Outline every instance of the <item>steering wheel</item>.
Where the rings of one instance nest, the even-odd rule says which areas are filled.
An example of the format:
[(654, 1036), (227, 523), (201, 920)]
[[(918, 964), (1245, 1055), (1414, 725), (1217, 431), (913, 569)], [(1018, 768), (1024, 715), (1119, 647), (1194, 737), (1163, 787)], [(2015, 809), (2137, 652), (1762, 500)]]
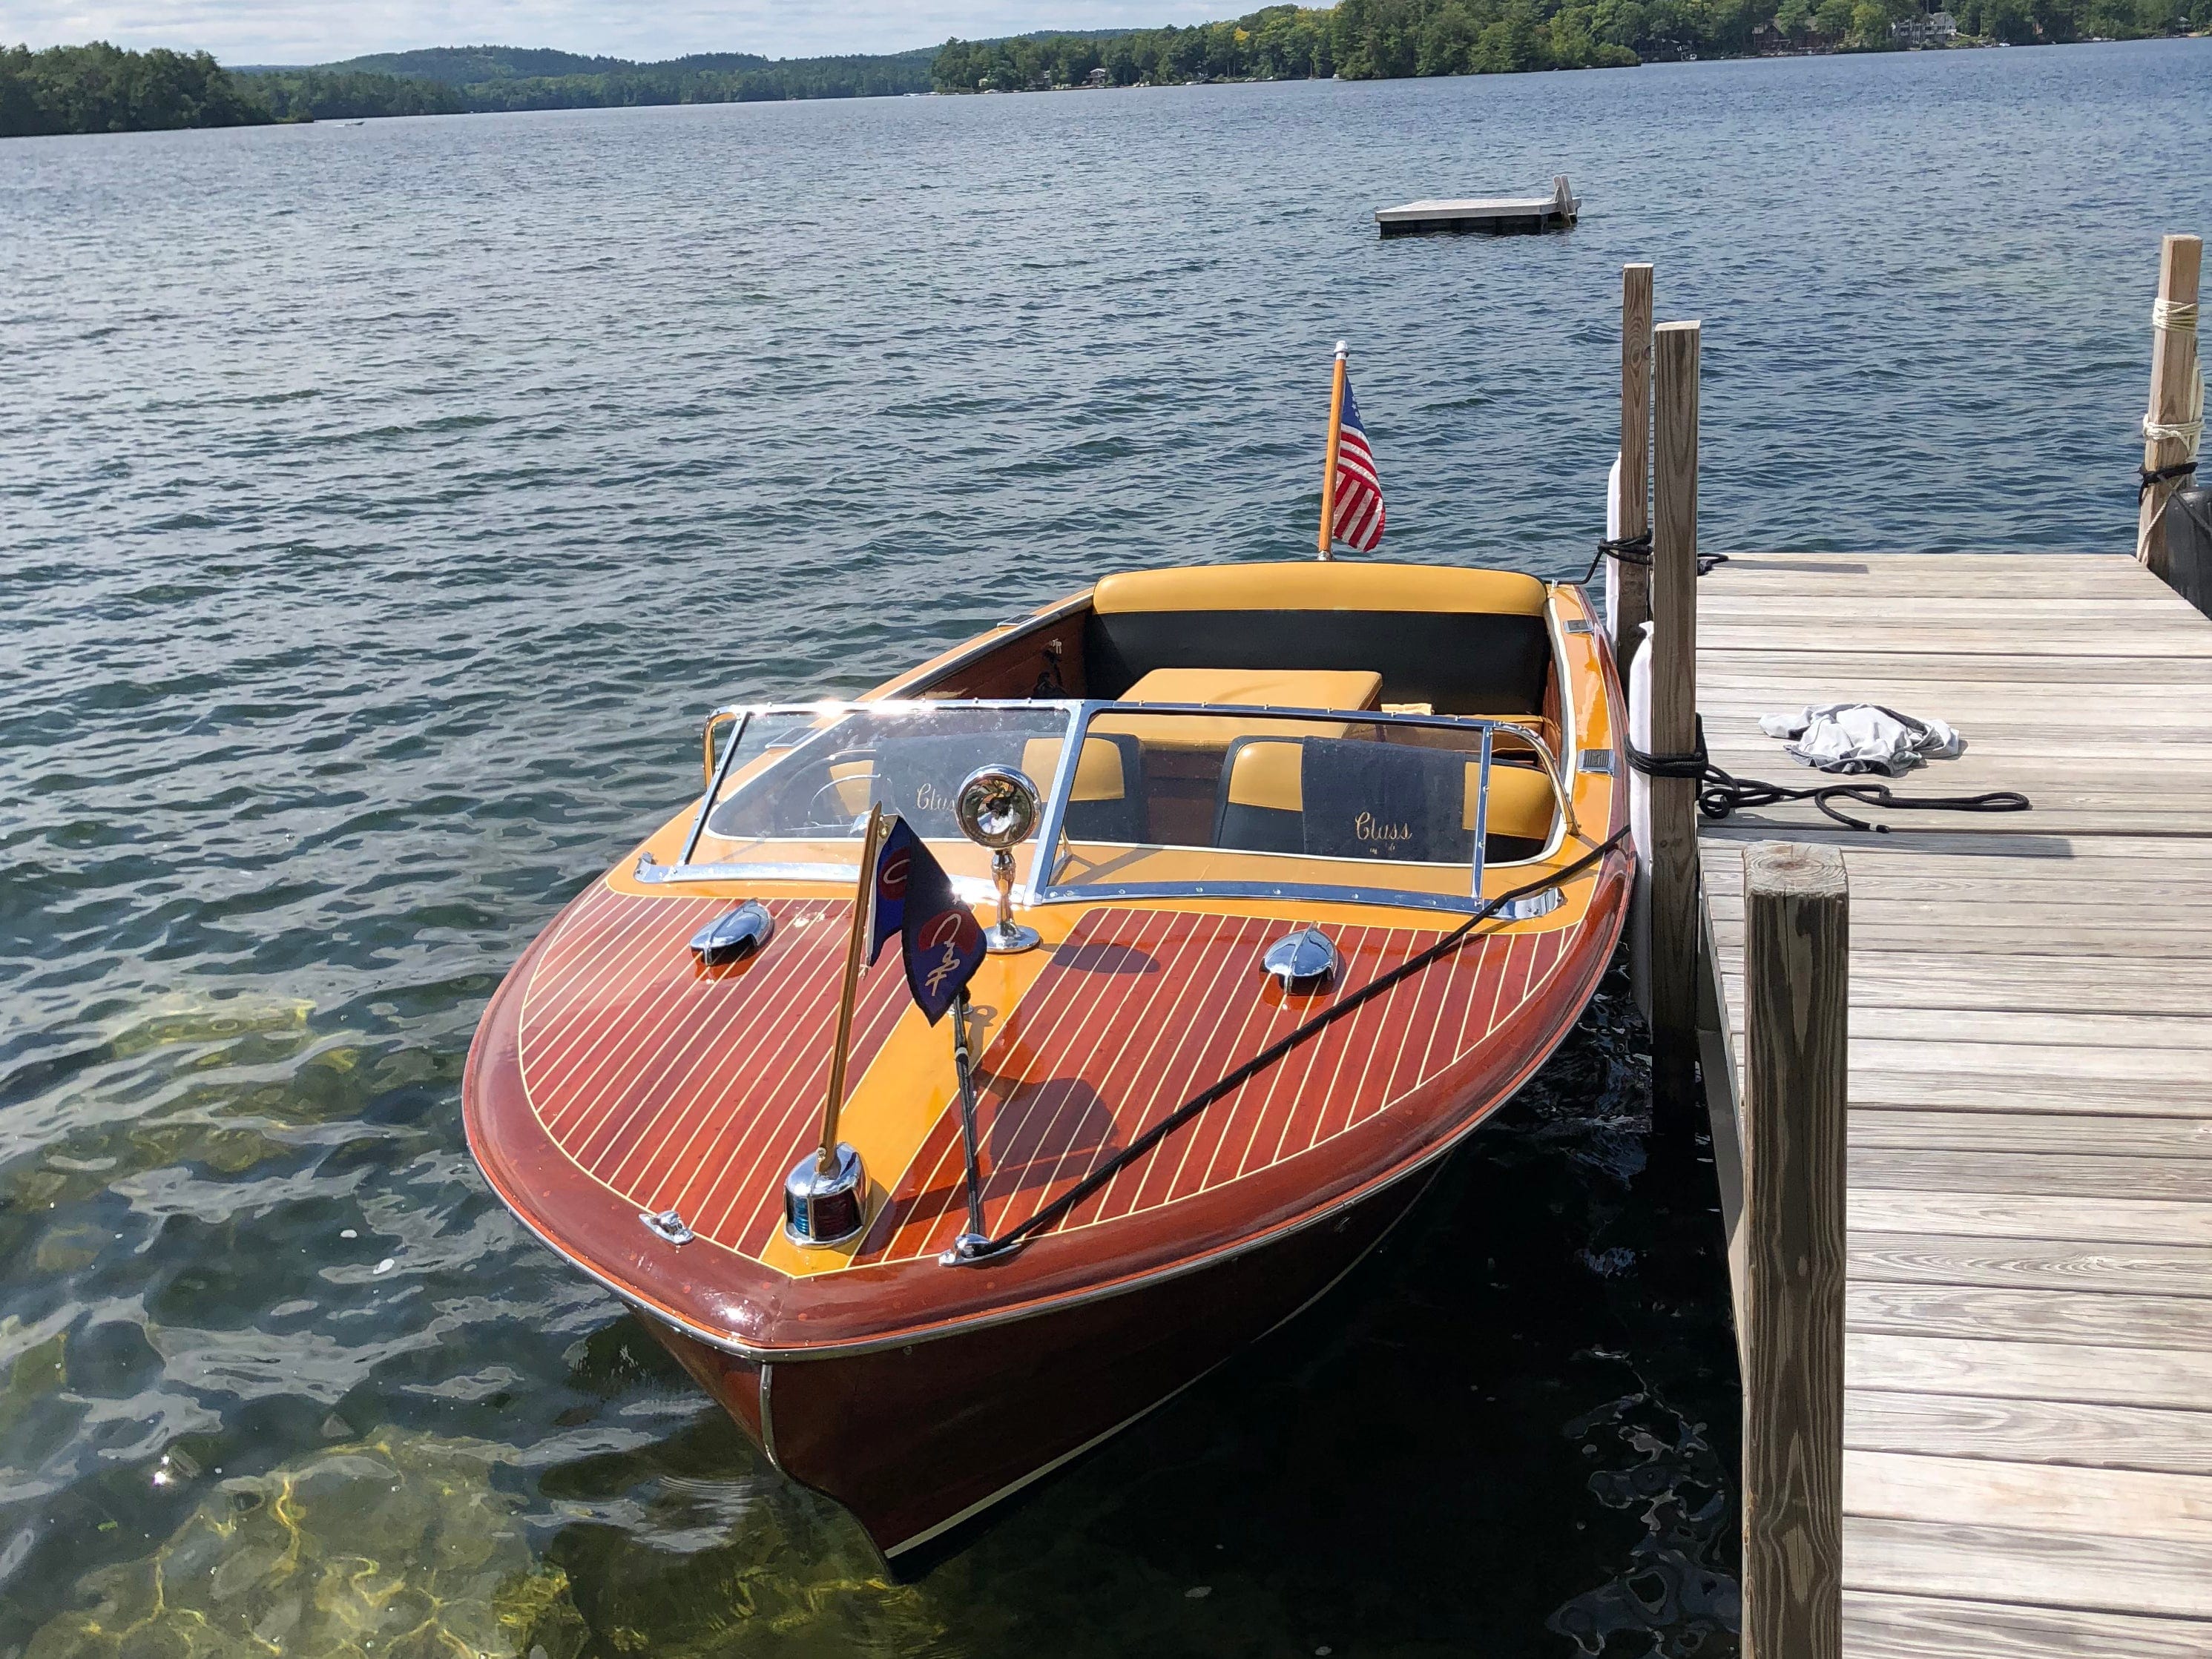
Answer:
[[(854, 813), (844, 807), (842, 792), (853, 780), (831, 778), (817, 787), (809, 798), (800, 827), (803, 830), (833, 830), (841, 835), (852, 832), (857, 823), (865, 819), (865, 813)], [(843, 750), (829, 757), (824, 768), (832, 769), (842, 763), (864, 760), (872, 763), (876, 757), (872, 750)]]

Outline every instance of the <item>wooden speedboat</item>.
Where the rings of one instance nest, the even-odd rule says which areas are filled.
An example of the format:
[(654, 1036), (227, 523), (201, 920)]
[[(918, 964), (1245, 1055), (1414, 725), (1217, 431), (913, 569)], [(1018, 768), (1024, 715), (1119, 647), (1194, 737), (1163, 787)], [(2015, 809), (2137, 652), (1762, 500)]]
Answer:
[[(483, 1014), (464, 1083), (470, 1146), (498, 1194), (543, 1241), (624, 1298), (783, 1472), (845, 1504), (889, 1556), (932, 1540), (1128, 1424), (1315, 1298), (1381, 1239), (1449, 1152), (1515, 1093), (1575, 1021), (1611, 958), (1630, 897), (1622, 695), (1607, 643), (1582, 589), (1502, 571), (1322, 561), (1129, 572), (978, 637), (851, 702), (720, 711), (707, 723), (705, 792), (574, 900), (517, 963)], [(981, 768), (1034, 781), (1036, 830), (1012, 850), (1008, 948), (983, 958), (957, 1018), (925, 1020), (895, 952), (858, 975), (835, 1150), (848, 1157), (853, 1236), (817, 1243), (786, 1199), (816, 1154), (871, 808), (896, 812), (988, 920), (994, 854), (963, 836), (963, 782)], [(954, 1027), (974, 1058), (973, 1142), (965, 1135)]]

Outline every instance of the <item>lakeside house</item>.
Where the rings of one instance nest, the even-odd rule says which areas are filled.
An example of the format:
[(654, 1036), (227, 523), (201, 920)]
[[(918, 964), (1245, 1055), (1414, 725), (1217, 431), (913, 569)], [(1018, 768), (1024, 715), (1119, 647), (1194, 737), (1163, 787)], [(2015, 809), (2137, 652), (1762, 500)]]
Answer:
[(1907, 47), (1946, 45), (1955, 40), (1959, 32), (1954, 17), (1948, 10), (1940, 10), (1901, 20), (1890, 24), (1891, 39), (1895, 42)]

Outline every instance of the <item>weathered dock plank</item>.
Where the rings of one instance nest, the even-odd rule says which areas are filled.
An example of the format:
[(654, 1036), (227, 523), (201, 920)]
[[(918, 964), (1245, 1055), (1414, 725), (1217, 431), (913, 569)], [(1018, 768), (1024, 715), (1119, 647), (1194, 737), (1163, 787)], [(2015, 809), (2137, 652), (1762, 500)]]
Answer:
[(2202, 1621), (1923, 1594), (1893, 1595), (1860, 1589), (1849, 1583), (1848, 1568), (1844, 1607), (1845, 1651), (1857, 1659), (2085, 1659), (2085, 1656), (2128, 1656), (2128, 1659), (2208, 1659), (2212, 1649)]
[(2212, 1477), (2212, 1420), (2203, 1412), (2057, 1401), (1938, 1396), (1854, 1389), (1845, 1395), (1845, 1444), (1850, 1449), (1893, 1450), (1904, 1447), (1941, 1455), (2105, 1468), (2138, 1468)]
[(2129, 556), (2114, 555), (1735, 555), (1698, 584), (1697, 698), (1712, 758), (1731, 772), (1798, 786), (1816, 781), (1757, 728), (1758, 717), (1822, 701), (1872, 701), (1954, 723), (1968, 752), (1894, 784), (1901, 794), (2023, 790), (2034, 809), (2021, 815), (1878, 814), (1893, 834), (1853, 833), (1801, 804), (1747, 811), (1699, 832), (1711, 1012), (1704, 1046), (1729, 1224), (1739, 1223), (1737, 1100), (1743, 1049), (1743, 848), (1759, 840), (1818, 841), (1843, 849), (1850, 894), (1843, 1651), (1856, 1659), (2111, 1654), (2212, 1656), (2212, 624)]

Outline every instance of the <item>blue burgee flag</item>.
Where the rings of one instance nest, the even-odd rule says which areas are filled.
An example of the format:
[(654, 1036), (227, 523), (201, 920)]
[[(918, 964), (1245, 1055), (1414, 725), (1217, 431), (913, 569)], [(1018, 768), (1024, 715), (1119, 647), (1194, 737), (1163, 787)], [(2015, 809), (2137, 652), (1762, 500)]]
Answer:
[(967, 906), (955, 896), (949, 877), (902, 817), (896, 819), (884, 841), (877, 860), (870, 961), (872, 964), (894, 931), (901, 935), (903, 967), (913, 998), (930, 1024), (936, 1024), (971, 978), (986, 955), (984, 933)]

